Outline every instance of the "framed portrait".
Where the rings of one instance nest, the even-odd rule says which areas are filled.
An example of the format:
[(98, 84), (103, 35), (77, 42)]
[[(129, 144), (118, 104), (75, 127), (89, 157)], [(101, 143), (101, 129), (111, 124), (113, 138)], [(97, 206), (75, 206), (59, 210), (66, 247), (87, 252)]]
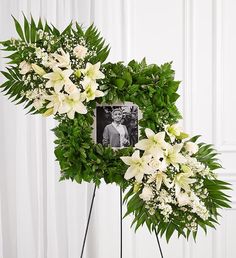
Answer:
[(95, 139), (96, 143), (99, 143), (106, 147), (111, 146), (109, 147), (116, 148), (123, 148), (133, 146), (138, 142), (139, 136), (139, 127), (138, 122), (140, 118), (140, 114), (138, 106), (132, 103), (125, 103), (123, 104), (105, 105), (97, 106), (95, 113)]

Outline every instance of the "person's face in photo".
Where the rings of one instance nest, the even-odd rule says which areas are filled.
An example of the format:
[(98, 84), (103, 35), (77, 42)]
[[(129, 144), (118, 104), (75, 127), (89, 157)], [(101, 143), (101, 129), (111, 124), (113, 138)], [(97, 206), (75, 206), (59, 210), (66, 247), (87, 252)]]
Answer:
[(118, 111), (114, 111), (112, 114), (112, 118), (114, 121), (115, 122), (120, 123), (122, 119), (123, 116), (121, 111), (117, 110)]

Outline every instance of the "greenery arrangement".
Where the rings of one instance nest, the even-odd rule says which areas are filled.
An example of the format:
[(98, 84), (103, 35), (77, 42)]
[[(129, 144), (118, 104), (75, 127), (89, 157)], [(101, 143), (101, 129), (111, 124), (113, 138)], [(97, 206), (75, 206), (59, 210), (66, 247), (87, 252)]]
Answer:
[[(191, 232), (195, 238), (200, 227), (206, 231), (208, 226), (215, 227), (219, 213), (219, 209), (230, 206), (229, 196), (223, 192), (230, 189), (229, 183), (217, 179), (216, 169), (221, 168), (217, 158), (217, 153), (212, 145), (203, 143), (197, 143), (199, 136), (191, 137), (180, 129), (178, 122), (181, 116), (175, 104), (179, 96), (177, 92), (180, 82), (174, 80), (174, 72), (171, 67), (171, 62), (159, 66), (155, 64), (148, 65), (144, 59), (140, 62), (133, 60), (126, 66), (122, 62), (114, 63), (104, 63), (109, 53), (109, 48), (93, 24), (85, 31), (78, 23), (70, 23), (66, 29), (61, 32), (55, 27), (41, 21), (35, 22), (33, 17), (29, 22), (25, 16), (23, 26), (14, 18), (15, 25), (19, 38), (7, 40), (0, 43), (5, 51), (10, 51), (8, 67), (2, 73), (6, 80), (0, 87), (10, 100), (18, 104), (24, 103), (24, 107), (32, 114), (53, 115), (58, 124), (54, 131), (56, 138), (55, 154), (61, 169), (61, 180), (70, 179), (80, 183), (84, 181), (93, 182), (98, 186), (103, 179), (107, 183), (115, 183), (127, 192), (123, 201), (127, 203), (127, 214), (134, 214), (133, 224), (137, 230), (144, 223), (151, 232), (155, 231), (161, 235), (165, 234), (168, 241), (174, 232), (188, 238)], [(119, 101), (136, 103), (142, 113), (142, 117), (139, 121), (140, 131), (140, 140), (135, 146), (115, 150), (111, 147), (105, 147), (101, 144), (96, 144), (92, 136), (94, 116), (94, 110), (97, 105), (113, 104)]]

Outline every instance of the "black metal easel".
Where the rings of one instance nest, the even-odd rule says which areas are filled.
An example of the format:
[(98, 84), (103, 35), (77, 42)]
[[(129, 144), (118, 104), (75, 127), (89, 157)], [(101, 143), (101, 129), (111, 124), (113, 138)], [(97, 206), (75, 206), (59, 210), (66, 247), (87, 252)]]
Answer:
[[(83, 255), (86, 242), (88, 231), (90, 221), (93, 207), (96, 191), (97, 188), (95, 184), (92, 197), (90, 207), (89, 214), (86, 226), (81, 252), (80, 258), (83, 258)], [(122, 204), (123, 206), (122, 199), (122, 190), (120, 187), (120, 258), (124, 257), (123, 256), (123, 231), (122, 216), (123, 218), (122, 209)], [(164, 258), (160, 243), (157, 232), (155, 229), (155, 233), (159, 249), (161, 256), (161, 258)]]

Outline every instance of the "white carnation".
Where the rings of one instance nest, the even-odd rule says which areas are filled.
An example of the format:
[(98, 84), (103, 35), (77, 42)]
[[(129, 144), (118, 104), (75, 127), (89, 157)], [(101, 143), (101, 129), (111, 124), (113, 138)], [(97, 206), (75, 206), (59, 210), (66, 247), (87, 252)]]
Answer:
[(40, 48), (36, 48), (35, 53), (37, 58), (42, 58), (43, 50)]
[(179, 206), (184, 206), (190, 204), (190, 199), (187, 193), (181, 192), (180, 192), (177, 197), (177, 199)]
[[(149, 164), (153, 169), (162, 171), (166, 171), (167, 167), (167, 164), (164, 158), (163, 157), (155, 156), (154, 156), (150, 162)], [(162, 161), (159, 159), (162, 158)]]
[(86, 55), (88, 50), (87, 48), (81, 45), (79, 45), (75, 47), (73, 51), (74, 55), (79, 59), (83, 59)]
[(194, 154), (198, 152), (199, 148), (197, 144), (192, 142), (186, 142), (185, 145), (185, 149), (190, 155)]
[(31, 64), (26, 62), (27, 61), (22, 61), (19, 66), (20, 70), (20, 74), (25, 75), (26, 74), (32, 69)]
[(38, 98), (33, 101), (33, 106), (34, 106), (36, 110), (38, 110), (42, 108), (45, 102), (45, 100), (41, 98)]
[(148, 201), (154, 197), (153, 191), (152, 190), (149, 186), (145, 186), (142, 191), (142, 193), (138, 196), (145, 201)]

